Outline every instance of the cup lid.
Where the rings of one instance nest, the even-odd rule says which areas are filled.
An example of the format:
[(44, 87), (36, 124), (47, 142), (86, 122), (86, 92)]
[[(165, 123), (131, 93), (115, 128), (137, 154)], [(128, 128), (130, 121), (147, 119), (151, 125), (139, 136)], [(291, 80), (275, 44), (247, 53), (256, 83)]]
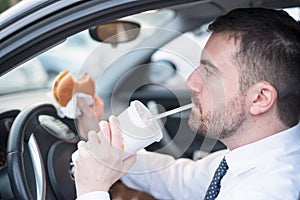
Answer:
[(159, 126), (156, 120), (151, 120), (152, 116), (153, 116), (149, 110), (144, 104), (137, 100), (130, 102), (130, 106), (128, 112), (129, 116), (136, 126), (142, 128), (148, 128), (153, 133), (156, 138), (156, 141), (158, 141), (162, 139), (163, 135)]

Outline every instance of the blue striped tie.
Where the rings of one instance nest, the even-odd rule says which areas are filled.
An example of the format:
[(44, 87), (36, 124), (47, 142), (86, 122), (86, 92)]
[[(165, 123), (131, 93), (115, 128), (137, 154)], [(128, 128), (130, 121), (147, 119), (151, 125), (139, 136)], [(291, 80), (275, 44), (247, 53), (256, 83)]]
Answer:
[(213, 178), (209, 186), (205, 196), (204, 200), (216, 200), (214, 199), (218, 196), (220, 189), (221, 185), (220, 184), (221, 180), (226, 173), (228, 169), (228, 166), (226, 162), (225, 158), (223, 158), (215, 173)]

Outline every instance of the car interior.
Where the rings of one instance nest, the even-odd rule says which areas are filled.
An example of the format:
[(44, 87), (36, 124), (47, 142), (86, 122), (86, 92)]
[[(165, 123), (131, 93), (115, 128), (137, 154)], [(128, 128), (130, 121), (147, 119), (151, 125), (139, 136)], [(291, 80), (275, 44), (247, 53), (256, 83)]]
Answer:
[[(73, 0), (68, 3), (64, 2), (49, 3), (16, 5), (17, 9), (3, 15), (1, 43), (2, 54), (0, 73), (0, 199), (75, 199), (74, 167), (71, 157), (80, 138), (78, 133), (76, 120), (59, 115), (52, 94), (53, 81), (58, 73), (67, 70), (75, 77), (85, 72), (92, 76), (96, 84), (96, 94), (104, 101), (104, 120), (111, 115), (118, 115), (129, 106), (130, 102), (138, 99), (155, 115), (190, 103), (191, 94), (184, 86), (187, 76), (199, 65), (199, 57), (210, 34), (207, 30), (207, 25), (217, 17), (235, 8), (244, 7), (263, 7), (281, 9), (287, 9), (295, 18), (300, 16), (299, 0), (284, 1), (280, 0), (237, 0), (170, 1), (160, 1), (133, 3), (129, 1), (128, 5), (122, 1), (98, 1), (82, 2)], [(146, 150), (168, 154), (178, 158), (200, 159), (210, 153), (226, 148), (221, 142), (193, 132), (188, 125), (189, 110), (158, 120), (162, 127), (163, 139), (146, 147)], [(113, 190), (113, 196), (129, 200), (125, 195), (130, 193), (138, 199), (154, 199), (138, 191), (131, 190), (122, 185), (117, 185)]]

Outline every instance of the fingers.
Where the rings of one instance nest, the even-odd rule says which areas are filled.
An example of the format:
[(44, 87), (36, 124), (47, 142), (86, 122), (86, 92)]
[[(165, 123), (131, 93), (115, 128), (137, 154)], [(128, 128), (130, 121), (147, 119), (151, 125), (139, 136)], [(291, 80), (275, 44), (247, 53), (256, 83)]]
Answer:
[(103, 108), (104, 106), (104, 104), (102, 100), (96, 95), (94, 97), (94, 101), (96, 105), (100, 108)]
[(82, 107), (86, 106), (87, 108), (88, 105), (84, 99), (80, 97), (77, 97), (77, 104)]
[(97, 150), (98, 152), (100, 148), (100, 144), (101, 142), (97, 135), (98, 134), (94, 131), (90, 131), (88, 134), (88, 138), (87, 145), (88, 149), (93, 156), (93, 154), (97, 155)]
[(82, 141), (79, 141), (77, 144), (77, 148), (80, 149), (82, 148), (82, 145), (86, 142)]
[(88, 142), (92, 142), (96, 144), (100, 144), (101, 140), (100, 142), (100, 139), (95, 131), (89, 131), (88, 136)]
[(96, 155), (102, 151), (106, 148), (109, 148), (110, 144), (108, 140), (101, 135), (101, 132), (97, 133), (94, 131), (90, 131), (88, 134), (88, 139), (87, 144), (88, 148), (92, 154)]
[(106, 121), (101, 121), (99, 124), (100, 132), (96, 133), (95, 131), (89, 131), (87, 135), (87, 142), (85, 143), (82, 142), (78, 143), (78, 149), (80, 149), (82, 145), (86, 145), (86, 150), (93, 155), (98, 158), (104, 157), (106, 156), (102, 154), (113, 155), (118, 155), (118, 157), (122, 157), (122, 137), (121, 132), (117, 118), (113, 116), (112, 115), (109, 119), (109, 123)]
[(99, 123), (100, 131), (104, 136), (112, 145), (113, 146), (119, 148), (117, 149), (121, 149), (122, 147), (122, 137), (121, 132), (117, 118), (115, 116), (111, 116), (109, 119), (109, 123), (106, 121), (102, 121)]
[(79, 141), (77, 145), (78, 147), (78, 156), (76, 156), (76, 165), (77, 167), (79, 162), (80, 164), (79, 160), (82, 158), (85, 158), (89, 156), (89, 151), (88, 153), (86, 142), (82, 141), (80, 141), (80, 143)]
[(105, 139), (106, 137), (108, 141), (111, 142), (111, 135), (110, 131), (111, 133), (110, 127), (107, 121), (100, 121), (99, 125), (100, 129), (100, 131), (105, 137)]
[(87, 140), (88, 136), (87, 135), (90, 130), (93, 130), (97, 132), (100, 130), (99, 127), (98, 120), (95, 115), (94, 110), (91, 106), (89, 106), (85, 100), (86, 99), (81, 98), (77, 98), (77, 104), (80, 109), (82, 113), (81, 115), (77, 117), (78, 121), (78, 126), (80, 138), (84, 140)]
[(111, 142), (112, 146), (119, 148), (117, 149), (122, 149), (122, 137), (120, 128), (119, 123), (116, 117), (115, 116), (111, 116), (109, 119), (110, 126), (111, 132)]
[(102, 100), (96, 95), (94, 97), (95, 106), (95, 110), (96, 116), (99, 121), (103, 118), (104, 106), (104, 104)]
[(83, 98), (78, 97), (77, 100), (77, 104), (84, 115), (88, 115), (86, 114), (90, 115), (91, 112), (90, 107)]
[(101, 144), (100, 143), (100, 140), (99, 140), (97, 135), (95, 131), (89, 131), (88, 134), (88, 139), (86, 143), (88, 148), (91, 152), (95, 151), (97, 149), (97, 145)]

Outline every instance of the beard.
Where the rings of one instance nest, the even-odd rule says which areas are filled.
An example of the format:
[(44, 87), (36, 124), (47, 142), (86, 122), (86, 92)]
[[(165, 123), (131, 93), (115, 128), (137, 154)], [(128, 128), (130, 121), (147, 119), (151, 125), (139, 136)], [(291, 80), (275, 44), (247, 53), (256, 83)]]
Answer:
[(197, 110), (192, 112), (189, 119), (189, 124), (192, 130), (200, 134), (203, 134), (216, 139), (225, 139), (230, 137), (239, 131), (242, 127), (243, 123), (246, 119), (245, 104), (245, 99), (241, 95), (237, 95), (237, 96), (233, 98), (225, 105), (217, 107), (215, 110), (204, 113), (201, 105), (197, 98), (193, 97), (193, 101)]

